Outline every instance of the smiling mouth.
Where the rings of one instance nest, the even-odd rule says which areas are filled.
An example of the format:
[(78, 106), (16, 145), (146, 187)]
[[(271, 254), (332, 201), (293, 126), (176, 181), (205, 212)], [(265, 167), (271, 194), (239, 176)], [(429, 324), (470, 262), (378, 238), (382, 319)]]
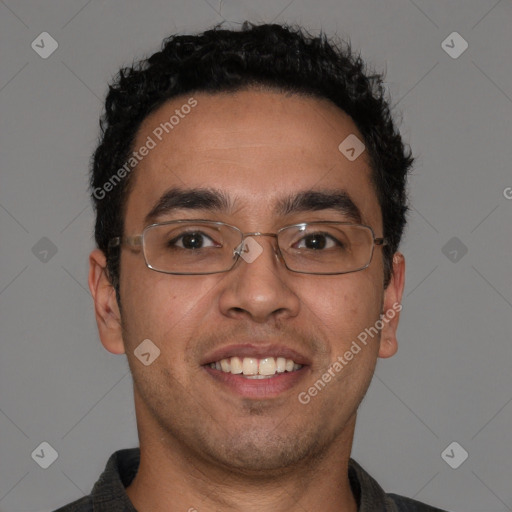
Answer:
[(294, 372), (301, 369), (303, 365), (296, 363), (291, 359), (283, 357), (267, 357), (261, 358), (232, 356), (234, 357), (225, 358), (218, 361), (212, 362), (206, 365), (207, 367), (226, 373), (243, 377), (249, 379), (268, 379), (280, 374)]

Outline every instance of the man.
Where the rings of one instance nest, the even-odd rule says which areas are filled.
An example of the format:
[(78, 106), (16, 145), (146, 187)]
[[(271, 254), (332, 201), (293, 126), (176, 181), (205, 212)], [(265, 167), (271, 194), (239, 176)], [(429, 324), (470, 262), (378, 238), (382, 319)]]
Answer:
[(108, 352), (126, 354), (132, 374), (140, 448), (115, 452), (91, 494), (60, 511), (320, 511), (324, 512), (425, 511), (440, 510), (403, 497), (388, 495), (350, 456), (358, 407), (368, 389), (378, 357), (391, 357), (397, 350), (396, 333), (404, 284), (404, 257), (398, 250), (407, 211), (405, 184), (413, 159), (404, 146), (389, 113), (379, 75), (366, 76), (362, 60), (352, 56), (349, 49), (285, 26), (245, 24), (240, 31), (215, 29), (196, 36), (174, 36), (166, 40), (162, 50), (132, 69), (122, 70), (107, 97), (100, 144), (95, 153), (91, 183), (96, 210), (96, 249), (91, 253), (89, 281), (101, 340)]

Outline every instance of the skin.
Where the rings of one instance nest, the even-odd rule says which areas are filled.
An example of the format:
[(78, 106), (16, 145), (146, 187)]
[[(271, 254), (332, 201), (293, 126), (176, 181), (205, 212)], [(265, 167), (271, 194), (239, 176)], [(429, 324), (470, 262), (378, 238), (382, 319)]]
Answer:
[[(391, 357), (397, 350), (398, 313), (306, 406), (297, 400), (298, 393), (311, 387), (364, 329), (371, 326), (403, 296), (405, 262), (398, 251), (393, 258), (393, 277), (384, 290), (382, 248), (376, 246), (370, 267), (358, 272), (327, 277), (288, 272), (273, 250), (274, 238), (258, 237), (263, 252), (252, 264), (241, 260), (229, 273), (198, 276), (177, 276), (155, 272), (146, 267), (141, 251), (122, 248), (120, 287), (122, 317), (114, 291), (105, 273), (105, 255), (98, 249), (91, 252), (89, 281), (101, 340), (108, 352), (127, 355), (134, 382), (134, 396), (141, 452), (140, 470), (126, 491), (138, 511), (288, 511), (293, 509), (353, 512), (358, 509), (349, 485), (347, 469), (353, 440), (357, 409), (369, 386), (378, 357)], [(274, 200), (298, 191), (342, 188), (348, 192), (377, 237), (382, 236), (382, 218), (365, 153), (351, 163), (338, 150), (339, 143), (351, 133), (359, 134), (351, 118), (328, 101), (253, 89), (231, 94), (193, 94), (199, 104), (138, 164), (126, 206), (125, 235), (140, 234), (145, 226), (143, 219), (163, 192), (173, 186), (194, 187), (215, 186), (230, 196), (234, 206), (224, 213), (174, 212), (173, 218), (206, 218), (231, 223), (246, 232), (275, 232), (279, 227), (303, 221), (345, 219), (334, 210), (296, 213), (285, 218), (277, 217), (272, 208)], [(279, 341), (309, 356), (312, 363), (298, 386), (271, 399), (241, 398), (214, 380), (199, 364), (206, 351), (242, 340)], [(142, 145), (149, 134), (187, 101), (188, 97), (174, 99), (150, 115), (140, 127), (135, 147)], [(148, 337), (162, 350), (160, 356), (149, 366), (143, 366), (134, 355), (135, 348)]]

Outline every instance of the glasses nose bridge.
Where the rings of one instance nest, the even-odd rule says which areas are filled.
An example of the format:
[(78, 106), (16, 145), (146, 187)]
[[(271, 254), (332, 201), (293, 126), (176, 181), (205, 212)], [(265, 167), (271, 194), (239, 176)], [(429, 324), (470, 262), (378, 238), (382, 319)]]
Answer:
[(278, 241), (278, 233), (253, 232), (242, 233), (242, 240), (239, 246), (234, 251), (235, 254), (241, 251), (244, 245), (246, 239), (250, 237), (265, 236), (271, 237), (276, 239), (276, 245), (274, 248), (274, 253), (282, 258), (282, 256)]
[(244, 239), (250, 236), (268, 236), (276, 238), (278, 237), (277, 233), (273, 233), (253, 232), (249, 232), (247, 233), (242, 233), (243, 239)]

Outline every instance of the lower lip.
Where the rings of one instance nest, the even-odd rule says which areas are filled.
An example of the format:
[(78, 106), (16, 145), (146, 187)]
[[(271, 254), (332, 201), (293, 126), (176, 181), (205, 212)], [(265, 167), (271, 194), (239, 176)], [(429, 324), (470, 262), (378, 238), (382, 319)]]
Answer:
[(304, 365), (301, 369), (291, 372), (286, 372), (278, 374), (270, 378), (260, 379), (249, 379), (238, 374), (233, 374), (214, 369), (207, 366), (203, 366), (204, 370), (219, 383), (227, 387), (233, 392), (241, 396), (251, 398), (272, 398), (292, 389), (301, 380), (305, 377), (308, 367)]

